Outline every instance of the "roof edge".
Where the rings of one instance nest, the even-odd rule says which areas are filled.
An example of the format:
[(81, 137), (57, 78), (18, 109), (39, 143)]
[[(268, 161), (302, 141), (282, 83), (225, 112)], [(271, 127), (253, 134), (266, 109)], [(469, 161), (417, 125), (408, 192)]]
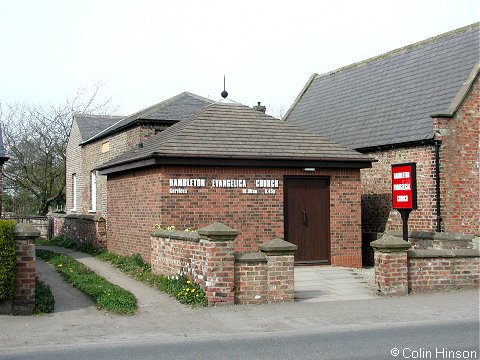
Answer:
[(387, 52), (373, 57), (369, 58), (344, 66), (332, 71), (329, 71), (320, 75), (317, 75), (315, 79), (318, 79), (333, 75), (337, 75), (344, 72), (361, 67), (379, 59), (389, 57), (406, 51), (412, 49), (435, 42), (441, 39), (449, 37), (459, 33), (466, 32), (474, 29), (480, 26), (480, 22), (475, 22), (475, 23), (458, 28), (445, 33), (440, 34), (396, 49)]
[(178, 120), (161, 120), (145, 119), (139, 118), (123, 126), (119, 127), (114, 131), (107, 133), (103, 134), (99, 133), (92, 137), (80, 143), (79, 145), (85, 145), (118, 133), (134, 126), (144, 124), (160, 124), (171, 125), (175, 124), (179, 122)]
[(432, 132), (432, 137), (427, 139), (413, 141), (400, 143), (388, 144), (381, 145), (361, 148), (355, 148), (354, 150), (363, 154), (372, 152), (401, 148), (406, 147), (426, 145), (430, 145), (434, 144), (435, 140), (434, 135)]
[(444, 113), (443, 112), (435, 113), (431, 114), (430, 117), (435, 118), (445, 117), (446, 118), (453, 118), (473, 87), (479, 76), (480, 72), (480, 61), (478, 61), (471, 71), (465, 82), (464, 82)]
[[(110, 129), (115, 126), (120, 122), (126, 119), (131, 118), (133, 119), (132, 123), (143, 118), (138, 116), (139, 114), (144, 113), (143, 116), (147, 116), (151, 114), (151, 111), (161, 105), (164, 107), (172, 103), (182, 96), (187, 95), (212, 104), (214, 101), (210, 99), (197, 95), (187, 91), (184, 91), (172, 97), (138, 111), (130, 115), (122, 117), (121, 119), (107, 128), (96, 134), (82, 143), (80, 144), (85, 144), (105, 137), (109, 135)], [(128, 126), (121, 127), (122, 130)], [(115, 131), (111, 133), (117, 133)]]
[(374, 159), (365, 157), (364, 159), (348, 158), (326, 158), (322, 159), (308, 158), (289, 158), (265, 157), (261, 158), (257, 157), (217, 157), (180, 155), (176, 156), (167, 156), (153, 153), (138, 159), (121, 162), (109, 165), (101, 165), (95, 169), (102, 175), (106, 175), (119, 172), (127, 171), (154, 165), (187, 165), (210, 166), (247, 166), (270, 167), (311, 167), (334, 168), (346, 168), (355, 169), (370, 168), (372, 163), (377, 161)]
[(309, 88), (314, 80), (318, 75), (319, 74), (315, 73), (310, 76), (310, 77), (307, 82), (302, 89), (295, 99), (294, 101), (286, 113), (282, 120), (286, 122), (291, 113), (301, 100), (306, 92)]

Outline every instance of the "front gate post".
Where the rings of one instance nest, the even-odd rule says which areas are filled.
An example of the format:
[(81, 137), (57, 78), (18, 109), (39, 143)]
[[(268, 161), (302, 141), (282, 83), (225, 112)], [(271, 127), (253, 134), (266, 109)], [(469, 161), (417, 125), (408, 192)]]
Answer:
[(380, 239), (369, 243), (375, 250), (374, 258), (375, 268), (375, 283), (377, 292), (381, 295), (393, 296), (404, 295), (408, 295), (408, 271), (407, 252), (411, 244), (399, 238), (389, 235), (385, 235)]
[(15, 288), (13, 302), (12, 313), (19, 315), (32, 315), (35, 305), (35, 287), (36, 277), (35, 254), (35, 240), (40, 236), (40, 232), (29, 223), (20, 223), (15, 226), (13, 233), (16, 247), (16, 269)]

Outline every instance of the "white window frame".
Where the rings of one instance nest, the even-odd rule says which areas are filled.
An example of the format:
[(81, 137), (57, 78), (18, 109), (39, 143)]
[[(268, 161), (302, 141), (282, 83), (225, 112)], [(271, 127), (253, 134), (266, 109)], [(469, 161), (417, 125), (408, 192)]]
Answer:
[(73, 175), (72, 173), (72, 192), (73, 198), (72, 200), (73, 204), (72, 204), (73, 206), (71, 210), (72, 211), (76, 211), (77, 209), (77, 176), (75, 172)]
[(97, 175), (96, 171), (92, 171), (91, 174), (91, 192), (90, 190), (91, 196), (91, 207), (89, 211), (90, 212), (96, 212), (97, 208)]

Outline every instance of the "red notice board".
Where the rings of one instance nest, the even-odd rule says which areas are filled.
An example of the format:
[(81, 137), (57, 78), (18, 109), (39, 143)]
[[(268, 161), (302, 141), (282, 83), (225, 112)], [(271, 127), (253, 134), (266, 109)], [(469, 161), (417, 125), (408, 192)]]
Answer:
[(392, 201), (394, 209), (417, 209), (417, 195), (416, 172), (416, 163), (406, 163), (404, 164), (396, 164), (392, 165)]

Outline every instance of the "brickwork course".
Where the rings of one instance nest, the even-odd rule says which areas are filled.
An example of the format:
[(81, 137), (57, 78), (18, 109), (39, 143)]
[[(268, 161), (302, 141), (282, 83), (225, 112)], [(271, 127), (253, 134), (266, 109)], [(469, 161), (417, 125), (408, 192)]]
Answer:
[[(369, 155), (378, 160), (370, 169), (362, 169), (362, 229), (364, 233), (401, 229), (401, 220), (398, 212), (392, 210), (390, 176), (391, 165), (397, 163), (417, 162), (418, 209), (412, 212), (409, 223), (410, 230), (476, 234), (480, 233), (480, 149), (478, 145), (480, 140), (478, 67), (480, 46), (479, 37), (479, 22), (321, 75), (313, 74), (285, 116), (287, 121)], [(439, 174), (436, 173), (436, 148), (439, 149)], [(440, 198), (436, 194), (437, 179), (440, 185)]]

